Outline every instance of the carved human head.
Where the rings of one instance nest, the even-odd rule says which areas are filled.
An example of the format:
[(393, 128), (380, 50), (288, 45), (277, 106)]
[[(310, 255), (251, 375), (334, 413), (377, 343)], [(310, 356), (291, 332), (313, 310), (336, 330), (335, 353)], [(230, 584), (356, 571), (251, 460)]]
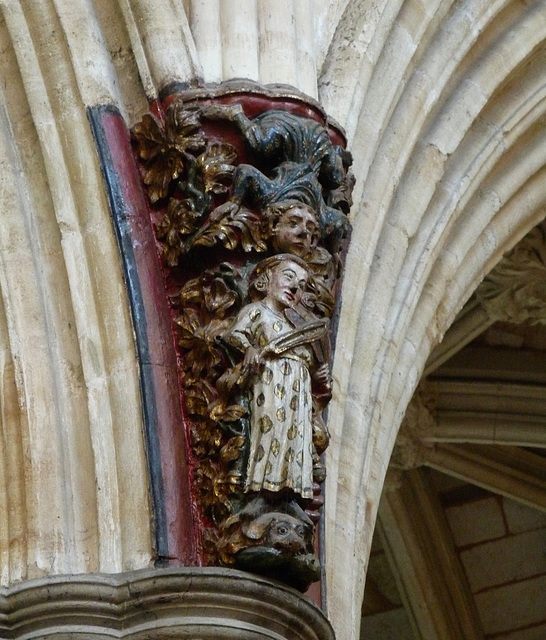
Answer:
[(309, 280), (309, 276), (307, 264), (297, 256), (290, 254), (276, 254), (258, 263), (250, 275), (249, 284), (249, 295), (252, 300), (262, 299), (269, 307), (279, 310), (295, 305), (300, 301)]
[(271, 246), (275, 252), (292, 253), (302, 258), (306, 256), (312, 248), (316, 246), (319, 238), (319, 226), (314, 209), (308, 205), (296, 200), (285, 200), (268, 206), (263, 213), (267, 228), (266, 232), (271, 241)]

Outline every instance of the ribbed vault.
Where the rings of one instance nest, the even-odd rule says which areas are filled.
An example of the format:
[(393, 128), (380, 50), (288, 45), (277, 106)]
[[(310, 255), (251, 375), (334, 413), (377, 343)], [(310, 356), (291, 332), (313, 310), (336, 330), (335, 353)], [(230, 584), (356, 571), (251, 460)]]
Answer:
[(45, 573), (115, 571), (147, 564), (152, 556), (147, 473), (133, 333), (117, 247), (85, 108), (106, 103), (116, 105), (131, 126), (168, 84), (246, 77), (262, 82), (290, 83), (313, 96), (346, 128), (357, 180), (352, 246), (348, 255), (334, 371), (336, 395), (328, 418), (333, 437), (329, 451), (326, 535), (329, 615), (341, 640), (357, 637), (366, 563), (379, 497), (397, 430), (428, 357), (478, 283), (508, 249), (544, 217), (546, 148), (544, 143), (546, 0), (429, 0), (325, 0), (321, 2), (237, 0), (50, 0), (24, 3), (0, 0), (2, 193), (3, 222), (0, 228), (2, 415), (0, 502), (9, 516), (0, 529), (3, 583)]

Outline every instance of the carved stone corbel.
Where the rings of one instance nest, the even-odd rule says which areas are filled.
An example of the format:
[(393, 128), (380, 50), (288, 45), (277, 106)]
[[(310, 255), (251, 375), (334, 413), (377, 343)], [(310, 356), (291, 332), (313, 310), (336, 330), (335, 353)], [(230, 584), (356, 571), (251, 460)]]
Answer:
[(498, 264), (484, 279), (457, 317), (442, 341), (434, 350), (429, 358), (425, 370), (425, 375), (430, 374), (476, 337), (497, 321), (516, 323), (530, 322), (531, 324), (546, 323), (546, 229), (543, 223), (533, 229), (512, 249), (504, 256)]
[(351, 160), (339, 131), (331, 127), (318, 105), (304, 103), (300, 98), (265, 95), (254, 89), (248, 93), (194, 91), (175, 96), (153, 115), (148, 113), (132, 130), (134, 147), (147, 193), (171, 307), (179, 362), (180, 390), (193, 457), (193, 479), (206, 563), (234, 566), (280, 579), (302, 590), (319, 578), (319, 566), (313, 551), (314, 526), (321, 503), (320, 486), (326, 474), (321, 459), (329, 438), (322, 414), (331, 397), (330, 356), (331, 332), (330, 321), (335, 308), (344, 252), (350, 229), (348, 218), (354, 179), (349, 171)]

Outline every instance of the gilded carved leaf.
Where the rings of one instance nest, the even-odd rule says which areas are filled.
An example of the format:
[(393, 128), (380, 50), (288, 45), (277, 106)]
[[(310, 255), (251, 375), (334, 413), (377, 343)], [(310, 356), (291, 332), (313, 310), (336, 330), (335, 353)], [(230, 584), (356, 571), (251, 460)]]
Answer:
[(185, 398), (185, 407), (188, 414), (205, 417), (208, 415), (208, 407), (211, 401), (210, 395), (204, 384), (197, 382), (190, 387), (186, 389)]
[[(199, 308), (203, 314), (200, 323), (202, 327), (211, 319), (222, 319), (229, 308), (241, 300), (241, 276), (237, 269), (228, 263), (221, 263), (218, 268), (212, 271), (207, 271), (201, 276), (188, 281), (176, 296), (172, 298), (174, 303), (186, 310), (190, 306)], [(195, 317), (193, 323), (200, 322)]]
[(205, 135), (201, 132), (197, 112), (185, 111), (174, 103), (167, 111), (165, 123), (150, 114), (145, 114), (141, 122), (137, 123), (132, 130), (133, 138), (137, 144), (138, 154), (142, 161), (142, 169), (143, 181), (148, 187), (148, 192), (151, 202), (154, 203), (168, 195), (170, 185), (182, 175), (191, 161), (186, 152), (190, 151), (197, 152), (202, 151), (206, 143)]
[(200, 277), (189, 280), (178, 293), (177, 295), (172, 296), (172, 300), (175, 305), (180, 307), (185, 308), (189, 305), (194, 305), (198, 307), (202, 306), (204, 301), (203, 288), (204, 284), (202, 275)]
[(213, 455), (219, 448), (215, 447), (215, 443), (219, 441), (222, 436), (221, 430), (213, 423), (205, 419), (201, 419), (193, 417), (190, 428), (191, 439), (193, 452), (199, 458), (205, 458)]
[(209, 458), (206, 459), (202, 460), (199, 466), (195, 471), (196, 484), (203, 495), (205, 508), (210, 508), (214, 503), (214, 479), (222, 472), (219, 464), (214, 462)]
[(201, 314), (192, 308), (186, 308), (174, 321), (177, 327), (178, 344), (186, 353), (185, 359), (187, 372), (191, 372), (192, 379), (197, 378), (204, 374), (214, 379), (219, 375), (214, 373), (224, 360), (224, 355), (218, 344), (217, 338), (223, 334), (227, 328), (230, 320), (213, 319), (205, 324), (202, 319)]
[[(167, 210), (156, 226), (157, 236), (164, 246), (163, 253), (167, 266), (177, 266), (180, 256), (188, 251), (196, 244), (208, 245), (206, 238), (200, 240), (199, 228), (210, 208), (212, 197), (226, 194), (232, 181), (237, 155), (234, 147), (230, 144), (217, 142), (209, 144), (201, 128), (199, 109), (188, 109), (182, 102), (174, 101), (167, 110), (165, 120), (161, 120), (147, 113), (134, 127), (132, 133), (141, 162), (141, 171), (151, 202), (155, 203), (171, 194)], [(191, 239), (192, 234), (197, 234), (197, 243)]]
[(225, 464), (233, 462), (241, 458), (246, 442), (246, 437), (241, 435), (232, 437), (222, 448), (220, 452), (220, 460)]
[(222, 403), (216, 403), (211, 410), (209, 406), (211, 420), (212, 419), (216, 422), (235, 422), (249, 413), (245, 408), (240, 405), (235, 404), (227, 406)]
[[(210, 287), (205, 289), (205, 303), (209, 312), (218, 317), (224, 317), (228, 311), (235, 303), (238, 299), (238, 296), (236, 292), (229, 288), (224, 280), (220, 278), (215, 278), (211, 284)], [(224, 329), (221, 326), (220, 331)]]
[[(210, 415), (210, 408), (218, 403), (218, 389), (216, 385), (217, 380), (226, 365), (226, 357), (217, 339), (224, 334), (231, 321), (231, 312), (238, 307), (241, 298), (240, 285), (240, 275), (234, 266), (224, 263), (214, 270), (207, 271), (202, 275), (189, 281), (172, 300), (182, 308), (181, 313), (174, 319), (178, 342), (184, 355), (182, 362), (183, 385), (185, 390), (185, 407), (188, 414), (196, 417), (209, 418), (212, 430), (216, 428), (217, 420)], [(221, 418), (225, 421), (239, 419), (234, 413), (234, 408)], [(208, 436), (201, 434), (199, 440), (202, 444), (205, 437), (207, 447), (215, 446)]]
[(210, 217), (208, 224), (193, 241), (193, 245), (212, 247), (219, 241), (229, 250), (234, 250), (239, 245), (239, 237), (242, 248), (246, 252), (253, 250), (262, 252), (266, 250), (267, 246), (263, 236), (259, 217), (251, 211), (232, 202), (227, 202), (214, 210)]
[(203, 181), (205, 193), (212, 192), (216, 194), (222, 194), (227, 192), (228, 186), (231, 182), (235, 168), (234, 163), (237, 157), (235, 149), (231, 144), (213, 143), (198, 158), (196, 164)]
[(182, 102), (174, 101), (167, 110), (166, 117), (166, 127), (168, 139), (177, 150), (182, 153), (189, 151), (198, 152), (202, 151), (206, 143), (206, 138), (200, 129), (199, 112), (196, 110), (187, 110)]
[(164, 242), (164, 247), (163, 251), (166, 262), (169, 266), (176, 266), (183, 249), (183, 240), (181, 236), (189, 235), (195, 231), (199, 223), (201, 217), (199, 213), (195, 211), (194, 202), (190, 199), (179, 200), (171, 197), (166, 213), (156, 225), (157, 238)]
[(138, 143), (138, 154), (141, 159), (145, 161), (152, 160), (161, 153), (162, 149), (166, 144), (166, 135), (163, 123), (150, 114), (145, 114), (140, 122), (135, 125), (132, 130), (133, 139)]
[(148, 187), (148, 193), (152, 203), (166, 196), (171, 181), (177, 178), (184, 169), (184, 157), (170, 144), (163, 124), (150, 114), (146, 114), (140, 123), (137, 123), (133, 129), (133, 137), (137, 142), (139, 148), (138, 152), (140, 157), (144, 162), (142, 168), (143, 181)]
[(233, 499), (237, 499), (236, 495), (238, 488), (227, 475), (221, 463), (212, 460), (210, 458), (202, 460), (195, 472), (195, 480), (202, 497), (202, 504), (206, 513), (218, 524), (226, 518), (229, 514)]
[(188, 350), (192, 349), (196, 338), (196, 334), (201, 330), (201, 320), (199, 314), (195, 309), (189, 307), (184, 309), (180, 315), (176, 317), (174, 321), (177, 326), (178, 343), (183, 349)]

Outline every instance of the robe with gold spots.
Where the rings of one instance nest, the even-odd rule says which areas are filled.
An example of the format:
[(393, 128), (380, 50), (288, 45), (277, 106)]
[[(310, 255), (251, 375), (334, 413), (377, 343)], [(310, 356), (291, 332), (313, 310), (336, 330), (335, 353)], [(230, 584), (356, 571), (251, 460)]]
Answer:
[[(280, 356), (268, 355), (261, 358), (258, 373), (252, 377), (248, 390), (251, 429), (249, 458), (246, 475), (245, 491), (267, 490), (276, 492), (288, 487), (305, 498), (312, 498), (312, 400), (309, 368), (314, 360), (311, 347), (305, 345), (291, 349)], [(292, 332), (295, 328), (282, 313), (273, 310), (262, 302), (255, 302), (244, 307), (226, 337), (232, 346), (244, 353), (248, 347), (262, 348), (281, 335)]]

